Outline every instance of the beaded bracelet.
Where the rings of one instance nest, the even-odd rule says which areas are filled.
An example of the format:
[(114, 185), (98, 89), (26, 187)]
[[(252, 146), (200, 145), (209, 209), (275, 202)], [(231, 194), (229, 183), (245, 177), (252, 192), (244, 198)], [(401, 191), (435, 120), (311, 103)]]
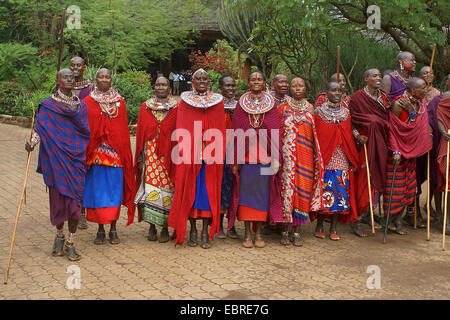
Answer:
[(354, 129), (352, 132), (355, 138), (357, 138), (360, 134), (357, 129)]
[(417, 114), (416, 113), (415, 111), (411, 111), (409, 114), (409, 117), (413, 117)]

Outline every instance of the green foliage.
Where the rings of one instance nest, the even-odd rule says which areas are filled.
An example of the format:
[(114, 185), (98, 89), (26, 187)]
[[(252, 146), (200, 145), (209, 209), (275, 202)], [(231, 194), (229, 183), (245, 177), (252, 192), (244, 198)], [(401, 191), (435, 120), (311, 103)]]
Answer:
[(239, 52), (237, 53), (246, 52), (253, 64), (257, 65), (260, 70), (266, 75), (269, 71), (269, 63), (270, 57), (264, 52), (256, 50), (252, 47), (251, 42), (255, 40), (255, 35), (253, 31), (258, 21), (264, 17), (266, 13), (266, 8), (258, 3), (260, 1), (250, 0), (243, 0), (239, 1), (231, 0), (222, 0), (220, 8), (216, 10), (217, 20), (221, 31)]
[(0, 114), (17, 115), (21, 115), (21, 108), (16, 106), (15, 100), (19, 97), (26, 95), (27, 91), (25, 89), (21, 84), (14, 81), (0, 81)]
[(31, 65), (35, 64), (37, 60), (37, 54), (38, 50), (30, 44), (26, 44), (14, 43), (10, 42), (8, 43), (0, 43), (0, 81), (10, 81), (24, 76), (25, 72), (29, 72)]
[(222, 74), (214, 70), (208, 70), (207, 72), (210, 84), (210, 90), (214, 92), (217, 92), (218, 90), (218, 81)]
[(151, 85), (151, 76), (145, 73), (144, 71), (128, 70), (128, 71), (113, 76), (113, 86), (125, 100), (127, 107), (128, 123), (136, 123), (140, 108), (142, 103), (148, 99), (154, 94)]

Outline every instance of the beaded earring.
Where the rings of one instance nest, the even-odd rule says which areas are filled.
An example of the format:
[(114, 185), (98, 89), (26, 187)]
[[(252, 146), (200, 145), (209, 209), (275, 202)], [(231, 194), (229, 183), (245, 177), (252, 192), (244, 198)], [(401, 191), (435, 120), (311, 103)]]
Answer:
[(404, 63), (400, 62), (400, 70), (404, 70), (403, 64)]

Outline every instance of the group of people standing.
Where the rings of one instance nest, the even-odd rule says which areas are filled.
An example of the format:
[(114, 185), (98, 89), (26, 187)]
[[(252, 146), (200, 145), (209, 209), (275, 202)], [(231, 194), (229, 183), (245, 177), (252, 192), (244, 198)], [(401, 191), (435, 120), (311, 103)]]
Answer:
[[(314, 237), (325, 239), (324, 221), (330, 222), (328, 237), (332, 240), (340, 240), (336, 223), (350, 223), (355, 234), (362, 237), (367, 235), (361, 231), (359, 223), (369, 205), (369, 197), (365, 149), (371, 177), (372, 205), (376, 207), (382, 195), (385, 215), (390, 208), (391, 221), (389, 229), (399, 234), (407, 233), (401, 218), (405, 207), (411, 206), (422, 182), (419, 178), (419, 160), (430, 151), (435, 171), (431, 179), (437, 197), (445, 184), (445, 170), (446, 142), (450, 140), (449, 128), (450, 92), (442, 93), (430, 89), (431, 72), (424, 70), (420, 77), (414, 77), (415, 62), (412, 53), (402, 52), (397, 57), (397, 69), (383, 78), (378, 69), (368, 69), (363, 76), (367, 86), (348, 97), (345, 93), (345, 77), (341, 74), (333, 74), (326, 91), (319, 96), (314, 106), (305, 99), (306, 87), (303, 78), (296, 77), (289, 82), (285, 75), (276, 75), (271, 84), (272, 91), (266, 91), (266, 79), (261, 71), (250, 72), (248, 79), (249, 90), (237, 99), (235, 79), (227, 74), (219, 79), (220, 94), (209, 91), (208, 74), (201, 68), (192, 75), (192, 91), (183, 91), (178, 102), (172, 97), (169, 78), (157, 77), (154, 87), (154, 96), (142, 103), (138, 118), (134, 160), (131, 151), (125, 101), (112, 86), (110, 70), (102, 68), (97, 72), (95, 84), (83, 79), (84, 61), (79, 57), (71, 58), (70, 68), (58, 72), (58, 90), (54, 95), (40, 103), (32, 141), (25, 146), (29, 152), (41, 141), (38, 167), (49, 190), (51, 223), (58, 229), (53, 248), (53, 256), (65, 255), (71, 260), (79, 260), (72, 240), (81, 216), (81, 207), (86, 208), (86, 220), (99, 224), (94, 244), (105, 244), (105, 224), (110, 224), (109, 241), (113, 244), (119, 243), (116, 226), (122, 204), (128, 208), (127, 225), (131, 225), (138, 207), (138, 221), (149, 222), (148, 241), (155, 241), (164, 242), (175, 239), (176, 245), (184, 243), (189, 222), (188, 245), (210, 249), (213, 238), (239, 238), (235, 228), (236, 219), (244, 222), (245, 229), (242, 244), (245, 248), (264, 247), (263, 226), (280, 225), (282, 245), (301, 246), (300, 226), (317, 219)], [(197, 219), (203, 220), (198, 240)], [(436, 213), (441, 214), (440, 203), (436, 199)], [(69, 233), (64, 233), (64, 221), (68, 221)], [(446, 84), (450, 91), (450, 74)], [(224, 227), (225, 215), (229, 224)]]

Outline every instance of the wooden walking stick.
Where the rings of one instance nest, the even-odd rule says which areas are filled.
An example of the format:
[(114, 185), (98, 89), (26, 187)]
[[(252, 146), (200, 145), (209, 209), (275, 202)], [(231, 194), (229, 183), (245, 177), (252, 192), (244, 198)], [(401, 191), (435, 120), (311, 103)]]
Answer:
[(60, 35), (59, 44), (59, 50), (57, 66), (57, 72), (59, 72), (61, 63), (63, 46), (63, 36), (65, 20), (65, 7), (62, 12), (61, 23)]
[(417, 229), (417, 194), (415, 194), (414, 197), (414, 229)]
[(375, 234), (374, 221), (374, 216), (372, 204), (371, 184), (370, 179), (370, 171), (369, 166), (367, 153), (367, 149), (366, 144), (363, 144), (364, 148), (365, 158), (367, 173), (368, 186), (369, 194), (369, 204), (371, 217), (372, 233), (373, 234)]
[[(430, 180), (431, 176), (430, 175), (430, 150), (427, 154), (427, 206), (427, 239), (429, 242), (430, 238), (430, 188), (431, 187)], [(430, 65), (430, 75), (432, 71), (435, 54), (436, 48), (436, 44), (434, 44), (433, 49)], [(429, 85), (430, 85), (430, 81), (428, 79), (427, 82), (427, 86), (426, 84), (425, 94), (427, 94)]]
[[(446, 233), (445, 235), (446, 227), (447, 213), (448, 193), (448, 188), (449, 168), (449, 160), (450, 142), (448, 141), (447, 140), (447, 144), (446, 163), (446, 178), (445, 182), (446, 184), (445, 191), (444, 210), (443, 232), (443, 250), (445, 250), (445, 239)], [(450, 128), (446, 133), (450, 134)]]
[[(28, 175), (29, 168), (31, 157), (32, 152), (30, 151), (29, 150), (28, 155), (27, 162), (25, 172), (25, 176), (21, 195), (16, 215), (16, 217), (13, 231), (12, 236), (9, 253), (8, 259), (8, 263), (7, 268), (5, 274), (4, 284), (6, 285), (8, 280), (10, 267), (12, 258), (12, 255), (15, 238), (20, 212), (24, 197)], [(35, 115), (34, 108), (34, 104), (32, 103), (33, 118), (32, 119), (32, 130), (33, 132), (34, 116)], [(30, 144), (31, 142), (31, 135), (30, 137)]]
[(340, 47), (338, 44), (337, 49), (337, 81), (339, 84), (339, 77), (340, 79), (339, 75), (340, 71), (339, 73), (340, 63)]
[(427, 157), (427, 239), (429, 242), (430, 238), (430, 152), (428, 152)]

